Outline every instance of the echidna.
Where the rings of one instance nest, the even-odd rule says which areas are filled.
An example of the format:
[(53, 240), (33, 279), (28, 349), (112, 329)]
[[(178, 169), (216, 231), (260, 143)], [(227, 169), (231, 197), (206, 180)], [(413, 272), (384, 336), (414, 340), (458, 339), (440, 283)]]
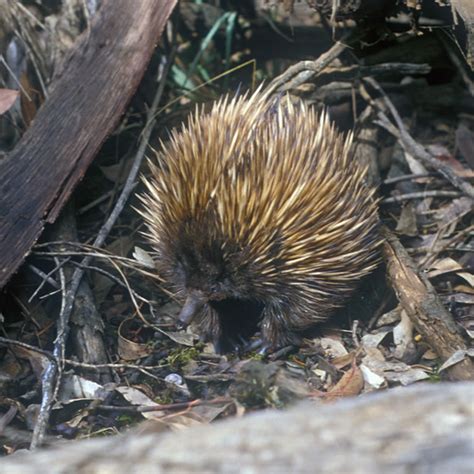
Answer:
[(251, 96), (226, 97), (216, 102), (208, 114), (199, 108), (179, 130), (174, 130), (155, 162), (151, 162), (151, 177), (144, 180), (148, 192), (142, 198), (144, 205), (142, 212), (148, 229), (147, 235), (156, 253), (157, 271), (184, 300), (179, 319), (184, 326), (193, 321), (205, 340), (211, 340), (219, 352), (233, 349), (238, 341), (246, 340), (260, 327), (262, 344), (272, 347), (298, 342), (301, 331), (327, 318), (342, 305), (361, 279), (377, 265), (379, 243), (377, 204), (373, 197), (374, 191), (364, 184), (366, 170), (351, 158), (352, 135), (344, 137), (330, 122), (326, 113), (319, 114), (304, 103), (294, 105), (287, 96), (273, 99), (259, 90)]

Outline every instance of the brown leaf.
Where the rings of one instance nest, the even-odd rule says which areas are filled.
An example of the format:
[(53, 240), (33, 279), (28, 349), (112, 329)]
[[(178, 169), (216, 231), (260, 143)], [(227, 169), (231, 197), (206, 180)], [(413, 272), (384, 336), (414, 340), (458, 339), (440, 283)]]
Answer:
[(339, 370), (349, 365), (353, 362), (355, 354), (355, 352), (353, 351), (349, 353), (335, 358), (330, 362), (334, 365), (335, 368)]
[(344, 397), (355, 396), (359, 394), (362, 390), (364, 386), (364, 382), (363, 375), (361, 371), (358, 366), (354, 362), (350, 370), (346, 372), (336, 385), (327, 393), (326, 399), (331, 400)]
[(19, 91), (15, 90), (7, 89), (0, 89), (0, 115), (1, 115), (8, 111), (13, 105), (19, 94)]
[(474, 175), (473, 170), (466, 168), (444, 147), (440, 145), (430, 145), (426, 147), (434, 157), (440, 161), (451, 167), (454, 172), (459, 176), (467, 178), (472, 178)]
[[(134, 331), (129, 330), (135, 322), (134, 318), (126, 319), (120, 324), (118, 332), (118, 353), (121, 359), (127, 361), (132, 361), (148, 356), (152, 352), (152, 348), (148, 342), (149, 341), (141, 342), (137, 342), (133, 341), (124, 335)], [(133, 329), (136, 333), (136, 328)]]
[(396, 232), (403, 235), (410, 236), (418, 236), (417, 219), (414, 203), (409, 203), (403, 207), (398, 221), (397, 223)]

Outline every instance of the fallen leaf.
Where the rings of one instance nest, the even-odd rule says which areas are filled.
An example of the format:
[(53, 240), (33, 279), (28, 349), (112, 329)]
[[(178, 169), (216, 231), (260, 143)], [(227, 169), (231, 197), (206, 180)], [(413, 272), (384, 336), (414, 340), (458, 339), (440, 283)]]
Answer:
[(367, 334), (363, 336), (361, 342), (363, 347), (366, 348), (375, 348), (380, 344), (390, 331), (385, 330), (378, 333), (372, 334)]
[(438, 145), (428, 145), (427, 149), (435, 158), (451, 167), (454, 172), (459, 176), (466, 178), (470, 178), (474, 176), (473, 170), (465, 168), (457, 159), (453, 157), (451, 153), (444, 146)]
[(342, 355), (331, 360), (331, 364), (337, 369), (340, 370), (345, 367), (351, 364), (356, 354), (353, 350), (352, 352)]
[(120, 325), (118, 331), (117, 351), (121, 359), (127, 361), (131, 361), (139, 359), (149, 355), (153, 351), (153, 347), (147, 342), (142, 343), (133, 341), (123, 335), (124, 333), (128, 333), (135, 321), (135, 318), (127, 318)]
[(333, 358), (344, 356), (348, 354), (348, 352), (342, 343), (338, 340), (328, 337), (321, 337), (320, 342), (321, 346), (325, 351), (326, 355)]
[[(119, 386), (114, 389), (122, 395), (124, 399), (134, 406), (143, 406), (159, 408), (162, 406), (155, 402), (141, 391), (133, 387), (127, 386)], [(145, 412), (141, 414), (146, 418), (149, 418), (147, 414), (155, 412)], [(164, 417), (163, 412), (157, 411), (160, 415)], [(151, 418), (156, 418), (157, 416), (155, 413)]]
[(189, 426), (205, 423), (209, 423), (230, 406), (231, 402), (225, 401), (218, 404), (208, 404), (194, 405), (191, 401), (188, 407), (170, 414), (169, 411), (161, 410), (162, 405), (155, 402), (138, 390), (132, 387), (121, 386), (116, 388), (116, 391), (120, 393), (128, 402), (135, 406), (156, 407), (157, 411), (144, 411), (140, 413), (144, 418), (163, 424), (174, 430), (179, 430)]
[(417, 219), (414, 203), (409, 203), (402, 207), (400, 216), (397, 223), (396, 229), (395, 229), (398, 234), (409, 236), (418, 236)]
[(1, 115), (5, 113), (11, 108), (18, 97), (19, 95), (19, 91), (15, 90), (7, 89), (0, 89), (0, 115)]
[(141, 248), (135, 245), (134, 250), (132, 255), (134, 259), (146, 268), (155, 269), (155, 263), (153, 259), (149, 253)]
[(354, 396), (359, 394), (362, 390), (364, 386), (364, 378), (362, 372), (354, 362), (351, 369), (344, 373), (341, 379), (327, 392), (326, 399), (331, 400), (338, 398)]
[(365, 382), (372, 387), (378, 389), (385, 385), (386, 383), (385, 379), (374, 372), (368, 367), (361, 363), (360, 368), (360, 369), (363, 375), (364, 379)]
[(431, 266), (431, 270), (427, 273), (430, 278), (444, 274), (444, 273), (455, 272), (459, 270), (463, 270), (462, 266), (452, 258), (444, 258), (435, 261)]
[(465, 270), (462, 265), (461, 265), (452, 258), (447, 257), (439, 260), (435, 261), (431, 267), (433, 269), (428, 272), (428, 277), (431, 278), (437, 277), (444, 274), (450, 273), (454, 273), (465, 280), (469, 285), (474, 286), (474, 275)]
[(64, 402), (70, 402), (71, 400), (84, 399), (93, 399), (97, 398), (98, 391), (102, 390), (103, 386), (92, 381), (76, 375), (66, 375), (62, 378), (61, 388), (59, 394), (59, 401)]
[(467, 356), (467, 351), (463, 350), (460, 350), (456, 351), (443, 363), (439, 369), (439, 373), (440, 372), (464, 360)]
[(472, 211), (472, 200), (468, 197), (461, 197), (450, 201), (447, 205), (442, 207), (435, 211), (435, 215), (434, 216), (437, 222), (438, 228), (441, 228), (450, 223), (455, 221), (458, 218)]
[(402, 362), (385, 360), (381, 351), (375, 348), (370, 348), (366, 349), (366, 356), (363, 358), (362, 363), (379, 376), (384, 378), (389, 382), (398, 382), (404, 385), (408, 385), (417, 381), (429, 378), (429, 376), (426, 372), (419, 368), (414, 368)]
[(425, 174), (427, 173), (427, 169), (416, 159), (410, 154), (407, 152), (405, 152), (405, 158), (409, 167), (410, 171), (414, 174)]

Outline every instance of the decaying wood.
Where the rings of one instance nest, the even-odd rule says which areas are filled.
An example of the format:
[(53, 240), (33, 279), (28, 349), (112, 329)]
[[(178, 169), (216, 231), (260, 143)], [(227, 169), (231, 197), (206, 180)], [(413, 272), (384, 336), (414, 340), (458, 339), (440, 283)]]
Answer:
[(69, 444), (49, 450), (14, 455), (2, 461), (1, 470), (10, 474), (37, 474), (47, 472), (51, 474), (145, 473), (149, 474), (218, 473), (340, 473), (389, 474), (402, 473), (459, 474), (471, 472), (474, 453), (472, 441), (474, 406), (474, 383), (447, 383), (395, 389), (387, 392), (337, 402), (332, 405), (312, 406), (308, 402), (287, 412), (273, 410), (174, 433), (145, 432)]
[(61, 75), (57, 77), (49, 96), (39, 111), (33, 123), (10, 155), (0, 163), (0, 288), (4, 285), (23, 260), (47, 223), (53, 222), (77, 183), (81, 179), (106, 137), (113, 131), (140, 81), (156, 44), (175, 5), (177, 0), (105, 0), (90, 29), (83, 34), (66, 62)]
[[(71, 329), (70, 336), (74, 353), (79, 361), (90, 364), (104, 364), (108, 363), (107, 352), (104, 342), (104, 323), (99, 312), (96, 307), (92, 291), (86, 279), (81, 280), (74, 302), (74, 306), (71, 316)], [(74, 203), (70, 201), (65, 207), (52, 229), (52, 240), (63, 242), (78, 242), (77, 228), (74, 212)], [(103, 383), (112, 382), (111, 372), (106, 368), (97, 370), (91, 377), (98, 376)], [(74, 268), (66, 263), (64, 269), (67, 284), (69, 284), (74, 272)], [(58, 249), (66, 253), (71, 248), (66, 244), (59, 244)]]
[[(391, 282), (401, 304), (418, 331), (435, 352), (444, 359), (448, 359), (456, 350), (467, 351), (466, 343), (458, 331), (455, 321), (439, 299), (434, 289), (426, 276), (416, 268), (415, 264), (397, 238), (389, 230), (385, 228), (383, 233), (386, 240), (384, 247), (384, 254), (388, 272)], [(474, 363), (466, 356), (463, 360), (447, 369), (448, 377), (452, 380), (474, 380)]]

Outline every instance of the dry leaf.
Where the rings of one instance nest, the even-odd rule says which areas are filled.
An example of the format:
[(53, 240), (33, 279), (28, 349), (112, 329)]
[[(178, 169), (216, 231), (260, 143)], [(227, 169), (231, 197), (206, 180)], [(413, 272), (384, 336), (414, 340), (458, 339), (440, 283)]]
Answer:
[(328, 391), (326, 399), (333, 400), (333, 399), (358, 395), (362, 390), (364, 386), (364, 378), (362, 373), (358, 366), (354, 363), (350, 370), (346, 372), (336, 385), (335, 385)]
[(470, 285), (474, 287), (474, 275), (473, 275), (467, 271), (457, 262), (453, 259), (448, 257), (436, 261), (431, 267), (433, 269), (428, 272), (428, 277), (432, 278), (448, 273), (456, 273), (456, 275), (464, 279)]
[(66, 374), (62, 379), (61, 388), (58, 397), (61, 402), (70, 402), (71, 400), (84, 399), (93, 399), (98, 398), (98, 392), (103, 389), (103, 386), (92, 381), (76, 375), (70, 375)]
[(456, 272), (464, 269), (461, 265), (452, 258), (444, 258), (435, 261), (431, 266), (430, 270), (428, 273), (428, 277), (431, 278), (447, 273)]
[(459, 176), (466, 178), (470, 178), (474, 176), (473, 170), (465, 168), (458, 160), (453, 157), (449, 151), (444, 146), (438, 145), (428, 145), (427, 149), (435, 158), (451, 167), (454, 172)]
[(364, 379), (365, 382), (371, 387), (378, 389), (384, 386), (386, 383), (385, 379), (374, 372), (368, 367), (361, 363), (360, 368), (360, 369), (363, 375)]
[(19, 95), (19, 91), (15, 90), (7, 89), (0, 89), (0, 115), (1, 115), (8, 111), (13, 105)]
[(352, 352), (342, 355), (331, 360), (331, 364), (337, 369), (340, 370), (345, 367), (349, 365), (353, 362), (355, 355), (356, 357), (356, 353), (357, 352), (353, 351)]
[(427, 169), (416, 159), (410, 154), (407, 152), (405, 152), (405, 158), (409, 167), (410, 171), (414, 174), (425, 174), (427, 173)]
[(325, 354), (330, 357), (333, 358), (344, 356), (348, 354), (348, 352), (344, 346), (340, 341), (330, 337), (321, 337), (320, 341), (321, 347), (325, 350)]
[(144, 357), (150, 354), (154, 349), (147, 343), (139, 343), (132, 341), (124, 336), (123, 337), (123, 332), (127, 332), (130, 326), (133, 322), (135, 318), (128, 318), (123, 321), (120, 325), (118, 331), (118, 353), (121, 359), (127, 361), (131, 361), (139, 359)]
[(389, 382), (398, 382), (404, 385), (408, 385), (417, 381), (429, 378), (429, 375), (420, 368), (414, 368), (402, 362), (392, 361), (386, 361), (381, 351), (375, 348), (368, 348), (366, 351), (366, 355), (363, 359), (362, 363), (379, 376), (384, 378)]
[(397, 223), (396, 231), (398, 234), (410, 236), (418, 236), (417, 219), (415, 208), (414, 203), (408, 203), (402, 208), (400, 216)]
[(443, 363), (439, 369), (439, 373), (440, 372), (464, 360), (467, 356), (467, 351), (463, 350), (457, 350)]
[(132, 257), (143, 266), (150, 269), (155, 269), (155, 263), (153, 259), (149, 253), (141, 248), (135, 245)]
[(362, 337), (361, 342), (363, 347), (366, 348), (376, 348), (390, 332), (385, 330), (380, 332), (371, 334), (366, 334)]

